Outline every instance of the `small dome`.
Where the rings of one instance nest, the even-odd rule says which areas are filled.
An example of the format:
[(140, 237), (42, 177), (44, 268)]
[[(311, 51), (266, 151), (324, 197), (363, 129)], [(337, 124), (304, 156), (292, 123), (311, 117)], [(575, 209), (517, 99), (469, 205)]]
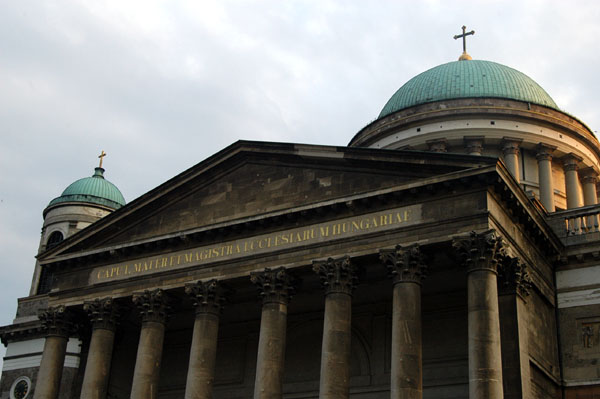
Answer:
[(391, 97), (382, 110), (379, 116), (381, 118), (397, 111), (421, 104), (450, 99), (480, 97), (509, 99), (532, 103), (555, 109), (560, 111), (557, 105), (541, 86), (524, 74), (514, 69), (494, 62), (478, 60), (461, 60), (439, 65), (414, 77), (405, 84)]
[(49, 203), (48, 207), (62, 203), (69, 202), (79, 202), (96, 204), (108, 207), (113, 209), (117, 209), (125, 205), (125, 200), (119, 189), (113, 184), (105, 179), (103, 175), (105, 169), (97, 167), (93, 176), (80, 179), (68, 186), (63, 192), (60, 197), (55, 198)]

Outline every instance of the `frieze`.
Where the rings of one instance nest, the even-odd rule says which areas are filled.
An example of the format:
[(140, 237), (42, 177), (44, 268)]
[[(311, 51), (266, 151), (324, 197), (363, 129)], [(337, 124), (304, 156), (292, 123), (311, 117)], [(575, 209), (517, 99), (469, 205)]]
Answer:
[(89, 285), (119, 280), (161, 272), (186, 268), (225, 260), (229, 260), (281, 250), (376, 232), (380, 232), (418, 223), (422, 221), (421, 205), (414, 205), (327, 222), (266, 234), (205, 246), (148, 257), (140, 258), (122, 263), (98, 267), (93, 269), (89, 277)]

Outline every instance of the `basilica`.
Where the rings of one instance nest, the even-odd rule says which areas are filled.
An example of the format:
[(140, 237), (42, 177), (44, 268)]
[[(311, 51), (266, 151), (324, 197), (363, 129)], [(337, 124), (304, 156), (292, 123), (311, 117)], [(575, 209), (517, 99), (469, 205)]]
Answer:
[(0, 399), (72, 399), (272, 398), (369, 399), (387, 398), (474, 399), (587, 399), (600, 398), (600, 238), (597, 184), (600, 162), (600, 143), (584, 122), (560, 109), (548, 93), (526, 74), (495, 62), (472, 59), (465, 50), (458, 60), (436, 66), (407, 81), (383, 106), (378, 118), (354, 134), (346, 147), (239, 140), (127, 204), (118, 188), (106, 179), (102, 161), (91, 176), (73, 182), (43, 210), (42, 234), (30, 293), (19, 299), (13, 324), (0, 328), (2, 343), (7, 347), (0, 383)]

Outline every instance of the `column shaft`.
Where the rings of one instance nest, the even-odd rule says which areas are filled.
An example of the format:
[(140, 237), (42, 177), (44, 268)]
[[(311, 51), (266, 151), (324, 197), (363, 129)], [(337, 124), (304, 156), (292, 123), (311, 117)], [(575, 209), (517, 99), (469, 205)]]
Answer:
[(292, 278), (286, 273), (285, 268), (281, 268), (273, 270), (267, 268), (264, 272), (251, 273), (251, 281), (257, 285), (260, 295), (263, 299), (255, 381), (254, 394), (254, 399), (281, 399), (283, 388), (284, 361), (286, 341), (287, 307), (294, 289)]
[(515, 179), (519, 182), (520, 180), (519, 155), (519, 147), (522, 140), (520, 139), (505, 137), (503, 141), (502, 149), (504, 162), (507, 168), (512, 174)]
[(574, 154), (570, 154), (563, 159), (563, 164), (565, 176), (565, 184), (567, 199), (567, 208), (570, 209), (577, 208), (581, 206), (581, 200), (579, 188), (579, 180), (577, 170), (577, 163), (582, 159)]
[(554, 193), (552, 173), (552, 153), (554, 148), (548, 146), (540, 145), (538, 148), (537, 161), (538, 159), (539, 187), (539, 193), (541, 202), (548, 212), (555, 212), (554, 197)]
[(399, 282), (394, 285), (393, 292), (391, 367), (391, 399), (416, 399), (422, 397), (422, 360), (421, 307), (421, 288), (419, 284), (411, 282)]
[(469, 399), (503, 399), (502, 371), (497, 283), (496, 275), (492, 270), (471, 270), (468, 275), (467, 287), (468, 293), (468, 343), (469, 365)]
[(351, 331), (351, 296), (346, 293), (340, 293), (336, 292), (327, 294), (325, 301), (324, 329), (323, 335), (321, 361), (319, 399), (340, 399), (349, 397), (350, 361)]
[(219, 315), (224, 298), (219, 284), (215, 279), (207, 282), (202, 282), (186, 285), (185, 292), (193, 298), (196, 311), (191, 347), (185, 394), (185, 399), (212, 399), (212, 394), (218, 338), (219, 322)]
[(212, 399), (212, 393), (216, 355), (217, 341), (219, 325), (219, 319), (218, 315), (210, 313), (204, 313), (196, 316), (193, 333), (186, 387), (185, 395), (185, 399)]
[(351, 333), (351, 305), (352, 293), (356, 280), (356, 272), (348, 256), (342, 258), (334, 259), (330, 258), (326, 261), (313, 262), (313, 269), (319, 276), (322, 284), (325, 289), (324, 325), (322, 344), (319, 396), (320, 399), (345, 399), (349, 398)]
[(584, 205), (597, 205), (597, 192), (596, 188), (597, 180), (597, 173), (591, 168), (586, 168), (588, 169), (583, 171), (582, 181), (584, 200)]
[(160, 289), (156, 289), (133, 294), (132, 300), (139, 310), (142, 318), (142, 322), (132, 385), (131, 399), (156, 399), (158, 396), (158, 389), (165, 330), (165, 325), (168, 313), (170, 311), (169, 300), (166, 293)]
[(264, 304), (262, 310), (258, 350), (254, 397), (256, 399), (278, 399), (282, 398), (284, 361), (286, 336), (287, 312), (287, 305), (282, 303), (272, 302)]
[(530, 398), (531, 393), (530, 382), (530, 372), (528, 346), (528, 335), (527, 326), (528, 321), (526, 304), (520, 296), (515, 294), (509, 294), (499, 296), (500, 313), (502, 320), (501, 327), (503, 383), (505, 399), (523, 399)]
[(391, 353), (391, 399), (421, 399), (423, 394), (422, 390), (422, 344), (421, 299), (421, 282), (426, 277), (427, 268), (419, 245), (414, 244), (407, 247), (397, 246), (393, 249), (384, 249), (379, 251), (380, 258), (387, 268), (388, 272), (394, 283), (393, 294)]
[(66, 353), (68, 338), (63, 336), (48, 336), (45, 341), (40, 368), (38, 374), (37, 381), (33, 398), (36, 399), (57, 399), (58, 397)]
[(81, 399), (103, 399), (107, 397), (107, 391), (114, 341), (115, 332), (113, 330), (101, 328), (97, 328), (92, 331), (91, 339), (82, 387), (81, 394)]
[(164, 323), (153, 321), (144, 321), (142, 325), (135, 366), (132, 386), (131, 399), (156, 399), (158, 396), (158, 386), (165, 327)]

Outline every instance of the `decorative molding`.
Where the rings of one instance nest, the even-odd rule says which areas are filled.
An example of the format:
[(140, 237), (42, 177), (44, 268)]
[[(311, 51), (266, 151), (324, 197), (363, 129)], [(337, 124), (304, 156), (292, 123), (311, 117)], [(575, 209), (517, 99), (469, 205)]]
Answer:
[(185, 293), (191, 297), (197, 314), (202, 314), (209, 313), (218, 315), (221, 311), (226, 300), (224, 291), (222, 285), (215, 279), (205, 282), (199, 281), (195, 283), (186, 284), (185, 289)]
[(333, 293), (343, 293), (351, 295), (357, 281), (356, 270), (352, 264), (349, 256), (335, 259), (329, 258), (325, 261), (313, 261), (313, 271), (318, 274), (322, 285), (324, 287), (326, 295)]
[(502, 238), (498, 236), (495, 230), (491, 229), (481, 233), (477, 233), (473, 231), (467, 236), (461, 236), (453, 238), (453, 246), (457, 252), (464, 266), (466, 266), (469, 272), (477, 270), (488, 270), (497, 273), (498, 264), (504, 254), (504, 246)]
[(527, 265), (517, 257), (504, 256), (498, 269), (498, 277), (499, 293), (502, 295), (513, 294), (517, 294), (523, 298), (527, 297), (532, 286), (532, 281), (527, 269)]
[(295, 290), (293, 278), (287, 273), (285, 267), (281, 267), (276, 269), (265, 268), (265, 270), (261, 272), (253, 272), (250, 276), (251, 282), (256, 285), (263, 300), (263, 304), (270, 303), (275, 303), (288, 304)]
[(162, 289), (156, 289), (154, 290), (146, 290), (142, 292), (134, 293), (132, 297), (132, 301), (137, 307), (142, 318), (142, 322), (154, 322), (165, 323), (171, 310), (169, 299), (166, 294)]
[(92, 329), (105, 329), (113, 331), (115, 330), (120, 315), (119, 308), (112, 298), (108, 297), (101, 299), (96, 299), (92, 301), (88, 301), (84, 302), (83, 309), (87, 313), (92, 325)]
[(387, 268), (388, 273), (394, 284), (405, 282), (411, 282), (421, 284), (422, 280), (426, 277), (427, 271), (427, 266), (424, 261), (424, 257), (418, 244), (414, 244), (407, 247), (403, 247), (399, 244), (393, 249), (384, 249), (379, 251), (379, 255), (380, 259)]
[(72, 316), (63, 304), (59, 306), (38, 310), (38, 316), (42, 324), (42, 327), (45, 331), (46, 336), (57, 336), (67, 338), (76, 331), (76, 325), (73, 323)]

